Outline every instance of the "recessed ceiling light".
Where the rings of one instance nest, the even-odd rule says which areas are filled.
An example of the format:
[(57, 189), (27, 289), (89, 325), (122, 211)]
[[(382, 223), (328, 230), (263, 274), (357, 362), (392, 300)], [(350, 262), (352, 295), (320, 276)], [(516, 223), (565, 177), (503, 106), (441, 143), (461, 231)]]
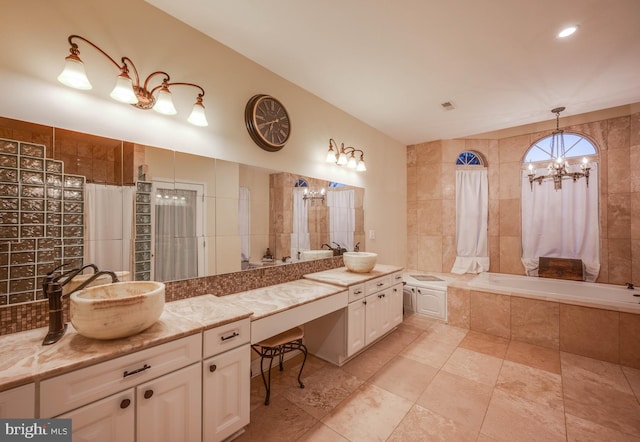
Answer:
[(577, 26), (570, 26), (563, 29), (558, 33), (557, 37), (560, 38), (565, 38), (575, 33), (577, 29)]

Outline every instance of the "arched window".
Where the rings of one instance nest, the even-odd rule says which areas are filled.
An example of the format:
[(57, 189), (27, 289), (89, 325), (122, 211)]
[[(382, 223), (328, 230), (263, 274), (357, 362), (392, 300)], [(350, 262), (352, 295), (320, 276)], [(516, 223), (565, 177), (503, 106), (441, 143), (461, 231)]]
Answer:
[(483, 166), (484, 162), (481, 155), (479, 153), (472, 151), (462, 151), (458, 156), (456, 161), (456, 165), (461, 166)]
[[(598, 154), (596, 147), (586, 138), (578, 134), (564, 132), (562, 136), (564, 140), (564, 159), (581, 157), (589, 157)], [(559, 154), (563, 152), (554, 152), (553, 156), (551, 150), (553, 135), (550, 135), (541, 139), (532, 145), (525, 155), (524, 162), (529, 163), (544, 161), (557, 160)]]

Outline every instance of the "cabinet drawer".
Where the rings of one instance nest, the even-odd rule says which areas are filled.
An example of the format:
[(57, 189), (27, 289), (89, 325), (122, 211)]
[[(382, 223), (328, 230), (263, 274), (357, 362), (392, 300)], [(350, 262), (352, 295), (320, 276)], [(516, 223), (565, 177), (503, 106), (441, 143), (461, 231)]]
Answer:
[(40, 385), (40, 418), (46, 418), (55, 416), (147, 381), (201, 360), (202, 350), (202, 334), (200, 333), (111, 360), (42, 381)]
[(204, 338), (203, 357), (206, 358), (250, 342), (250, 333), (251, 329), (250, 318), (245, 319), (211, 329), (204, 332)]
[(391, 284), (399, 284), (403, 282), (403, 278), (401, 270), (400, 272), (393, 273), (391, 276)]
[(365, 284), (358, 284), (350, 286), (349, 285), (348, 303), (352, 302), (356, 300), (364, 298), (365, 294)]
[(383, 290), (392, 285), (393, 281), (391, 275), (388, 275), (381, 277), (365, 282), (365, 296), (368, 296), (379, 291)]

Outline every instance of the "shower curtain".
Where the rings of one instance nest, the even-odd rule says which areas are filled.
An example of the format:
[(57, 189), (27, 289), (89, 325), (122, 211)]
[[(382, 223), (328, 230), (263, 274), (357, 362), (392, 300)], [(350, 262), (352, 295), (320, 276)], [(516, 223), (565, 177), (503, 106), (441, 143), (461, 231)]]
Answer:
[(460, 274), (467, 273), (478, 273), (489, 270), (489, 261), (487, 240), (488, 220), (488, 191), (487, 168), (474, 167), (473, 169), (457, 169), (456, 174), (456, 247), (457, 255), (451, 272)]
[(239, 190), (239, 211), (238, 215), (239, 231), (241, 242), (241, 261), (248, 261), (250, 258), (250, 234), (251, 230), (250, 217), (251, 210), (250, 205), (251, 204), (250, 197), (250, 190), (242, 186)]
[(88, 183), (85, 187), (85, 203), (84, 264), (94, 263), (102, 270), (125, 271), (132, 271), (133, 259), (132, 249), (134, 224), (135, 186), (119, 186)]
[(310, 237), (308, 227), (308, 209), (306, 205), (306, 201), (303, 199), (304, 195), (304, 188), (293, 188), (293, 222), (291, 238), (291, 257), (298, 257), (298, 252), (310, 249)]
[(327, 191), (327, 206), (329, 210), (329, 220), (330, 242), (338, 244), (348, 250), (352, 250), (354, 246), (355, 216), (355, 203), (354, 205), (355, 194), (354, 190), (346, 190), (344, 191), (332, 190)]
[[(582, 259), (585, 281), (595, 281), (599, 273), (600, 265), (598, 202), (598, 163), (590, 163), (590, 175), (588, 188), (585, 178), (579, 179), (575, 182), (569, 179), (563, 181), (561, 190), (554, 190), (553, 180), (544, 180), (541, 185), (534, 183), (532, 188), (529, 182), (527, 169), (522, 171), (522, 262), (528, 276), (538, 276), (538, 262), (539, 256)], [(570, 172), (579, 171), (579, 165), (568, 166)]]

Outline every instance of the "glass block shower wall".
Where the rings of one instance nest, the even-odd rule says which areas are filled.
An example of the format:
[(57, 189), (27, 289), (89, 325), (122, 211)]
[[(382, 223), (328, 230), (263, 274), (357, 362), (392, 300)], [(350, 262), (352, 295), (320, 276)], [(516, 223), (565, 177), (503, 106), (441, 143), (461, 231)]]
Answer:
[(82, 266), (83, 254), (84, 196), (85, 176), (64, 174), (64, 162), (46, 158), (46, 146), (13, 140), (0, 139), (0, 305), (15, 304), (43, 299), (41, 284), (42, 277), (49, 271), (63, 262)]

